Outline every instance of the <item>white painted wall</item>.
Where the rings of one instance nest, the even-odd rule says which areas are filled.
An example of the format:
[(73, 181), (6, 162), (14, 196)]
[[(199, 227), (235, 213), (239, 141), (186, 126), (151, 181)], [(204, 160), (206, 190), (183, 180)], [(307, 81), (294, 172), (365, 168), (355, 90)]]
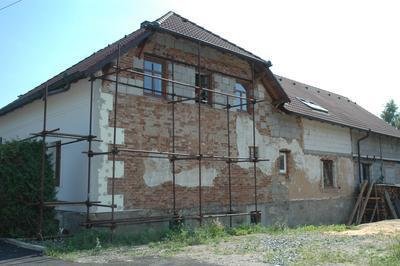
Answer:
[[(47, 130), (60, 128), (60, 132), (87, 135), (89, 128), (89, 113), (90, 83), (84, 79), (76, 83), (71, 84), (71, 89), (65, 92), (49, 96), (48, 100), (47, 123)], [(86, 200), (87, 181), (87, 156), (81, 152), (87, 150), (87, 142), (83, 141), (78, 143), (62, 146), (61, 157), (61, 169), (60, 186), (56, 197), (60, 200), (71, 201), (82, 201)], [(37, 100), (0, 117), (0, 136), (5, 140), (21, 139), (29, 136), (30, 133), (42, 131), (43, 122), (43, 100)], [(70, 206), (61, 206), (60, 209), (67, 210), (80, 210), (84, 207)], [(59, 139), (54, 138), (48, 138), (49, 143)], [(63, 138), (62, 142), (69, 141)], [(37, 162), (40, 163), (40, 157)]]
[(304, 128), (304, 149), (306, 150), (313, 151), (328, 152), (346, 154), (351, 154), (351, 140), (350, 129), (338, 126), (330, 125), (330, 124), (306, 119), (302, 119)]

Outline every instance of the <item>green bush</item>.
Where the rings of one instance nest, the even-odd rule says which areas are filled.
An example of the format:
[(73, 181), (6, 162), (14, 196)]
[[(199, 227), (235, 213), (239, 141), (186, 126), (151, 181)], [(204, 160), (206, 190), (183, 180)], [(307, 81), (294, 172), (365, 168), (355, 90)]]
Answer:
[[(29, 237), (36, 236), (38, 229), (39, 211), (40, 193), (41, 166), (42, 142), (36, 141), (12, 141), (0, 145), (0, 237)], [(55, 201), (55, 187), (52, 169), (49, 156), (46, 156), (45, 167), (44, 190), (44, 201)], [(55, 213), (54, 208), (45, 207), (43, 217), (43, 235), (54, 234), (57, 230), (57, 223), (54, 217)]]

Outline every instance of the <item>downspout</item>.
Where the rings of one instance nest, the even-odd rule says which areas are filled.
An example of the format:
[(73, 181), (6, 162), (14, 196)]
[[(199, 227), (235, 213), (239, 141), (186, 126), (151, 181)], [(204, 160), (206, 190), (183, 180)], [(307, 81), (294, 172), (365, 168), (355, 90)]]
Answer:
[(359, 183), (361, 186), (362, 181), (361, 170), (361, 163), (360, 146), (360, 142), (363, 140), (367, 139), (369, 136), (371, 131), (370, 129), (368, 130), (366, 135), (357, 140), (358, 159), (358, 168), (359, 172), (358, 170), (359, 178)]
[(379, 136), (379, 140), (380, 156), (381, 161), (380, 166), (380, 173), (381, 171), (380, 181), (382, 182), (384, 181), (383, 170), (383, 162), (382, 147), (382, 139), (381, 141), (382, 136), (380, 134)]

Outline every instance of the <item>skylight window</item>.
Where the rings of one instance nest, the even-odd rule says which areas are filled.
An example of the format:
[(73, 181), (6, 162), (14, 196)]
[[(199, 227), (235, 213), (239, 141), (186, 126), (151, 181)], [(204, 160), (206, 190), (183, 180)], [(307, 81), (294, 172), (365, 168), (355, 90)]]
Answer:
[(302, 99), (304, 98), (299, 98), (297, 97), (298, 101), (299, 100), (306, 105), (312, 109), (319, 112), (328, 113), (328, 110), (313, 102), (308, 100)]

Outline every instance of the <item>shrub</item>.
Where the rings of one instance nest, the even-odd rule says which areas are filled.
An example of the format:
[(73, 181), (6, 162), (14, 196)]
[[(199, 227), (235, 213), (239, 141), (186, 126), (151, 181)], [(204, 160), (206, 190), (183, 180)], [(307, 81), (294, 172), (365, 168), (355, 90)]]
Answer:
[[(0, 236), (7, 237), (31, 237), (36, 235), (38, 229), (39, 211), (40, 193), (41, 165), (42, 142), (36, 141), (12, 141), (0, 145)], [(52, 169), (49, 156), (46, 156), (45, 167), (44, 190), (44, 201), (54, 201), (56, 195)], [(57, 224), (54, 218), (55, 213), (54, 208), (49, 208), (45, 207), (43, 215), (43, 235), (54, 234), (57, 230)]]

